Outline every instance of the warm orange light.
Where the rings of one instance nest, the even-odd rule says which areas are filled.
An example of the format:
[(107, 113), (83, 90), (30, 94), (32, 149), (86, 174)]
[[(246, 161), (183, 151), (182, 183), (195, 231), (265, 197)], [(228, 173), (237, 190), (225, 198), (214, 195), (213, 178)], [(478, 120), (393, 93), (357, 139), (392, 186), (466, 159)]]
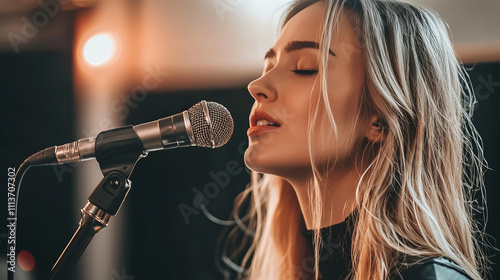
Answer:
[(83, 52), (83, 56), (88, 63), (94, 66), (102, 66), (108, 62), (112, 59), (116, 52), (116, 46), (113, 37), (107, 34), (99, 34), (90, 38), (85, 45)]
[(21, 269), (25, 271), (32, 271), (35, 266), (35, 260), (33, 256), (30, 252), (23, 250), (18, 255), (18, 264)]

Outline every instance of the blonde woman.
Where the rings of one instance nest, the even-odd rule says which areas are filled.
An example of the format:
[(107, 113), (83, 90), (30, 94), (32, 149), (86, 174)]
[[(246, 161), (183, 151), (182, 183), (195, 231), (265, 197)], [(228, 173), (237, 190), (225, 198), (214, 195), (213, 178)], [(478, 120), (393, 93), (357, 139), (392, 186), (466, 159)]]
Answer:
[(245, 163), (254, 172), (250, 186), (237, 200), (235, 215), (240, 224), (231, 233), (228, 244), (235, 247), (234, 254), (225, 255), (225, 263), (239, 268), (239, 278), (248, 279), (482, 279), (486, 262), (480, 246), (482, 233), (472, 217), (474, 192), (479, 189), (483, 195), (483, 162), (480, 139), (470, 121), (474, 98), (467, 86), (467, 79), (453, 51), (445, 24), (436, 14), (408, 3), (374, 0), (299, 0), (292, 5), (286, 16), (280, 36), (274, 45), (265, 55), (263, 75), (247, 86), (255, 101), (250, 115), (249, 146), (245, 154)]

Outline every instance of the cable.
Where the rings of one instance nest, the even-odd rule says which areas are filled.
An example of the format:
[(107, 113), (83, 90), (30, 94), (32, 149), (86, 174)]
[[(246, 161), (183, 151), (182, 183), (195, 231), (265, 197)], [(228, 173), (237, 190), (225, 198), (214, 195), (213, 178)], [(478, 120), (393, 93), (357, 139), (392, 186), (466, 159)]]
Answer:
[[(30, 162), (30, 157), (21, 164), (17, 170), (15, 174), (15, 176), (13, 184), (14, 188), (18, 188), (14, 190), (15, 194), (14, 196), (15, 200), (15, 207), (13, 212), (11, 214), (10, 207), (8, 207), (8, 214), (9, 220), (13, 220), (15, 221), (14, 228), (14, 238), (15, 238), (17, 230), (17, 212), (18, 208), (19, 198), (20, 189), (23, 177), (27, 170), (31, 167)], [(8, 271), (8, 280), (14, 280), (14, 272), (9, 270)], [(14, 263), (14, 269), (15, 267), (16, 263), (15, 265)], [(10, 199), (10, 194), (9, 197)]]
[(222, 220), (214, 216), (209, 212), (208, 211), (205, 205), (201, 199), (198, 201), (200, 208), (206, 217), (211, 221), (217, 224), (224, 226), (229, 226), (236, 225), (237, 223), (236, 221), (232, 221)]
[(235, 213), (237, 219), (233, 220), (222, 220), (214, 216), (210, 213), (201, 199), (199, 197), (199, 201), (198, 201), (200, 208), (206, 217), (211, 221), (217, 224), (224, 226), (231, 226), (238, 225), (239, 228), (243, 230), (246, 234), (253, 237), (256, 234), (247, 227), (244, 225), (243, 220), (247, 220), (246, 216), (241, 219), (237, 213)]
[[(198, 203), (204, 215), (211, 221), (219, 225), (226, 226), (237, 226), (241, 230), (248, 236), (254, 237), (255, 233), (248, 228), (244, 223), (245, 220), (249, 220), (247, 216), (244, 216), (242, 220), (237, 213), (234, 213), (236, 220), (222, 220), (212, 215), (208, 210), (202, 199), (199, 196), (197, 203)], [(248, 269), (238, 265), (228, 256), (228, 242), (222, 242), (222, 251), (220, 257), (220, 261), (232, 271), (240, 274), (244, 274), (248, 272)], [(220, 265), (222, 264), (216, 261), (216, 266), (219, 271), (223, 274), (225, 279), (229, 279), (232, 274)], [(218, 260), (218, 253), (216, 253), (216, 257)]]
[[(23, 178), (26, 172), (31, 166), (51, 164), (57, 164), (56, 149), (56, 145), (45, 149), (34, 154), (29, 157), (20, 165), (15, 174), (14, 182), (13, 183), (13, 188), (18, 188), (13, 191), (8, 193), (14, 193), (15, 203), (15, 208), (12, 213), (8, 205), (8, 219), (15, 221), (14, 228), (14, 236), (16, 236), (17, 228), (18, 208), (20, 189)], [(14, 280), (14, 272), (9, 270), (8, 271), (8, 280)], [(9, 194), (9, 198), (11, 197)], [(16, 253), (14, 250), (14, 254)]]

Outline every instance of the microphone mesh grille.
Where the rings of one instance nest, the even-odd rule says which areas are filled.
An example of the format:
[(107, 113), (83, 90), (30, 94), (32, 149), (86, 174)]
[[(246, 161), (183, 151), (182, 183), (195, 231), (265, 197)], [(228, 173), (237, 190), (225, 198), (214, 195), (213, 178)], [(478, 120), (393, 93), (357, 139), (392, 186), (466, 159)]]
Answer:
[[(195, 140), (195, 145), (202, 147), (217, 148), (225, 144), (230, 138), (233, 132), (234, 126), (233, 120), (229, 111), (223, 106), (215, 102), (206, 102), (208, 109), (209, 118), (212, 128), (213, 133), (210, 132), (209, 124), (204, 113), (203, 106), (203, 101), (196, 104), (189, 109), (188, 112)], [(215, 145), (212, 147), (212, 139)]]

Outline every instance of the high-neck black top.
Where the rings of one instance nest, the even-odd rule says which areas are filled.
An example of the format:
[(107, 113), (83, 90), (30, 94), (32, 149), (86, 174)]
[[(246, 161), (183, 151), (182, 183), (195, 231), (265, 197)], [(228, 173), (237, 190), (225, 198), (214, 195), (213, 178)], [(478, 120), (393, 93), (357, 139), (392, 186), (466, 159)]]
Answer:
[[(320, 252), (319, 269), (322, 280), (340, 280), (347, 279), (351, 270), (351, 241), (353, 225), (351, 215), (343, 222), (320, 230), (323, 241), (323, 245)], [(432, 258), (423, 259), (419, 262), (396, 273), (389, 278), (392, 280), (468, 280), (473, 279), (467, 275), (461, 267), (444, 257)], [(303, 235), (312, 247), (313, 230), (304, 230)]]

